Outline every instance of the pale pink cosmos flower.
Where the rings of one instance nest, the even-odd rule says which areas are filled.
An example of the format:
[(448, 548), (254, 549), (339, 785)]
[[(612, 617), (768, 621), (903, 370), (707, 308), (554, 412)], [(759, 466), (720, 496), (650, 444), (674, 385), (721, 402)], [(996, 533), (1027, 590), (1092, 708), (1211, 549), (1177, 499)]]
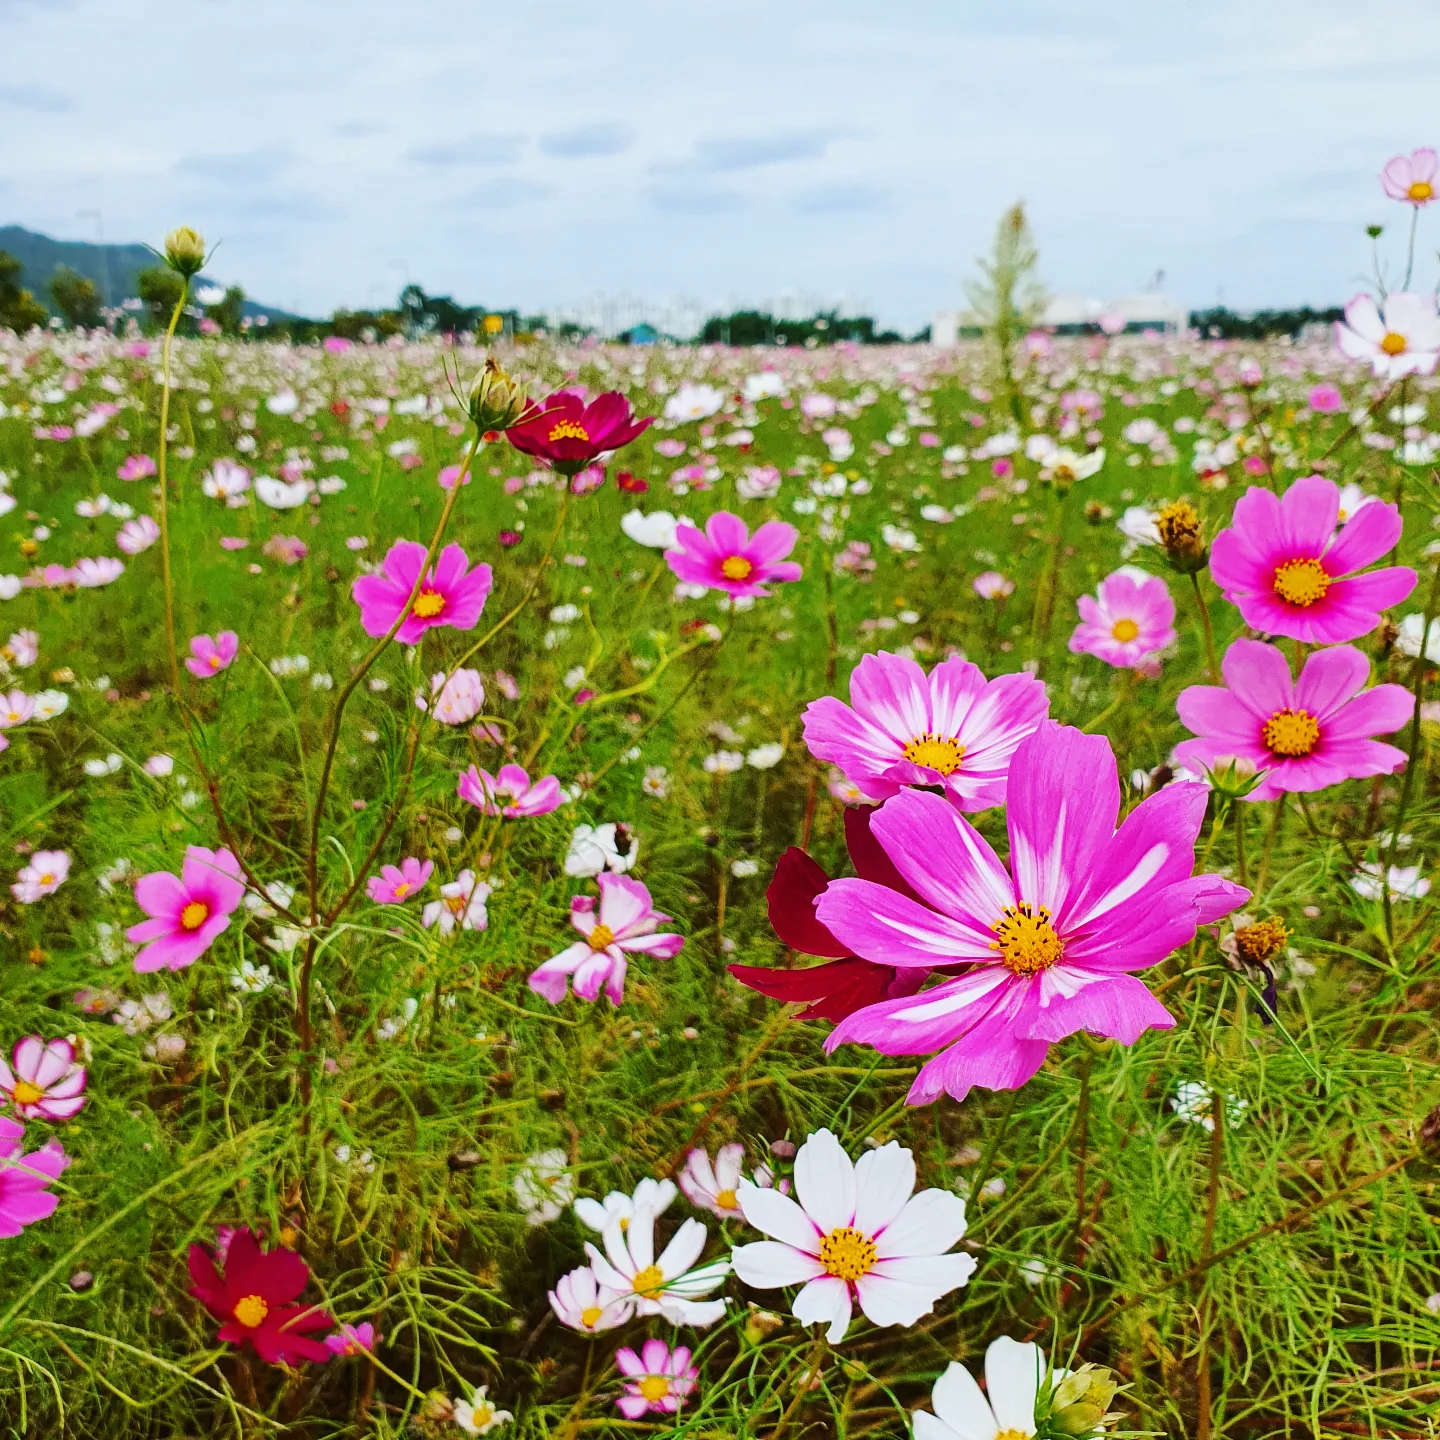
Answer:
[(582, 1266), (563, 1275), (547, 1296), (552, 1310), (561, 1323), (582, 1333), (595, 1334), (624, 1324), (633, 1314), (633, 1300), (601, 1287), (590, 1266)]
[[(450, 465), (441, 469), (438, 478), (439, 486), (444, 489), (454, 489), (460, 478), (462, 466), (457, 465)], [(473, 476), (473, 471), (466, 467), (463, 484), (467, 486), (471, 483)]]
[(385, 864), (379, 874), (371, 876), (367, 882), (367, 893), (372, 902), (381, 905), (400, 904), (411, 898), (427, 884), (434, 867), (430, 860), (422, 862), (416, 857), (405, 857), (399, 867)]
[(655, 1252), (655, 1210), (641, 1204), (627, 1222), (619, 1215), (613, 1216), (603, 1232), (604, 1253), (588, 1240), (585, 1248), (601, 1292), (627, 1300), (639, 1316), (663, 1316), (673, 1324), (708, 1326), (724, 1316), (726, 1300), (706, 1301), (700, 1298), (721, 1285), (731, 1268), (727, 1258), (695, 1267), (707, 1240), (707, 1227), (693, 1218), (685, 1220), (658, 1257)]
[(71, 1119), (84, 1106), (88, 1072), (76, 1062), (74, 1046), (68, 1039), (56, 1039), (47, 1043), (38, 1035), (29, 1035), (16, 1042), (9, 1066), (0, 1058), (0, 1093), (7, 1095), (19, 1116), (56, 1121)]
[(24, 723), (33, 716), (35, 705), (34, 698), (19, 689), (13, 689), (6, 694), (0, 694), (0, 730), (10, 728)]
[(838, 1344), (848, 1331), (855, 1303), (875, 1326), (913, 1325), (945, 1295), (966, 1284), (977, 1266), (973, 1255), (947, 1253), (966, 1233), (966, 1204), (960, 1196), (934, 1188), (914, 1194), (917, 1174), (912, 1152), (893, 1141), (852, 1161), (832, 1132), (825, 1128), (809, 1136), (794, 1157), (795, 1197), (742, 1181), (738, 1197), (746, 1221), (772, 1239), (736, 1247), (731, 1254), (734, 1273), (746, 1284), (763, 1290), (801, 1284), (791, 1311), (803, 1325), (828, 1324), (828, 1342)]
[(1350, 644), (1319, 650), (1308, 656), (1298, 680), (1292, 681), (1289, 664), (1277, 646), (1240, 638), (1229, 647), (1221, 664), (1226, 687), (1192, 686), (1180, 693), (1175, 706), (1182, 722), (1199, 737), (1177, 745), (1174, 758), (1192, 771), (1214, 767), (1226, 756), (1248, 761), (1265, 774), (1247, 800), (1272, 800), (1287, 792), (1314, 792), (1349, 779), (1395, 774), (1406, 765), (1406, 752), (1370, 737), (1401, 730), (1413, 716), (1414, 696), (1406, 687), (1390, 683), (1367, 688), (1371, 662)]
[(245, 891), (238, 860), (228, 849), (212, 850), (194, 845), (187, 847), (180, 877), (170, 872), (151, 872), (141, 877), (135, 887), (135, 901), (150, 918), (127, 929), (125, 938), (144, 945), (134, 959), (134, 970), (143, 973), (165, 968), (176, 970), (192, 965), (229, 925), (231, 915), (241, 904)]
[(186, 658), (184, 663), (189, 671), (198, 678), (208, 678), (229, 667), (238, 653), (238, 634), (229, 630), (220, 632), (213, 637), (208, 634), (195, 635), (190, 642), (191, 656)]
[(1434, 296), (1394, 290), (1384, 300), (1382, 309), (1369, 294), (1358, 294), (1345, 305), (1345, 321), (1335, 323), (1335, 341), (1342, 352), (1350, 358), (1369, 362), (1375, 376), (1394, 380), (1410, 374), (1433, 374), (1440, 357), (1440, 326)]
[(869, 1044), (884, 1054), (940, 1053), (922, 1068), (907, 1098), (918, 1105), (946, 1092), (959, 1101), (975, 1086), (1015, 1090), (1037, 1072), (1051, 1044), (1082, 1029), (1132, 1044), (1146, 1028), (1171, 1028), (1175, 1020), (1131, 971), (1150, 968), (1250, 897), (1248, 891), (1212, 874), (1193, 875), (1194, 845), (1206, 812), (1208, 787), (1196, 782), (1174, 782), (1141, 802), (1116, 831), (1121, 789), (1109, 740), (1047, 721), (1018, 747), (1010, 767), (1006, 813), (1011, 855), (1008, 872), (987, 842), (956, 809), (934, 795), (910, 790), (887, 802), (871, 821), (871, 833), (924, 904), (883, 885), (857, 879), (832, 880), (816, 905), (816, 916), (841, 943), (866, 960), (906, 969), (966, 965), (966, 971), (914, 995), (869, 1005), (845, 1018), (827, 1039), (827, 1050), (847, 1041)]
[(1236, 503), (1232, 524), (1217, 535), (1211, 548), (1211, 574), (1227, 600), (1236, 605), (1246, 623), (1259, 632), (1326, 646), (1355, 639), (1378, 627), (1382, 611), (1405, 600), (1416, 584), (1416, 571), (1404, 566), (1387, 567), (1362, 574), (1356, 573), (1391, 551), (1401, 536), (1403, 523), (1396, 505), (1377, 501), (1363, 506), (1336, 532), (1341, 492), (1333, 482), (1314, 474), (1295, 481), (1280, 498), (1267, 489), (1253, 487)]
[(155, 461), (146, 454), (128, 456), (117, 469), (117, 477), (123, 481), (136, 481), (153, 476), (158, 472)]
[(740, 1217), (738, 1187), (743, 1176), (744, 1144), (733, 1143), (722, 1147), (717, 1151), (713, 1165), (705, 1149), (692, 1149), (679, 1179), (680, 1188), (690, 1201), (699, 1208), (708, 1210), (722, 1220)]
[[(467, 724), (478, 714), (484, 703), (485, 692), (481, 675), (475, 669), (461, 668), (449, 675), (439, 672), (432, 677), (431, 692), (434, 699), (432, 712), (436, 720), (448, 725)], [(422, 696), (421, 709), (425, 708)]]
[(53, 1140), (39, 1149), (26, 1154), (21, 1152), (25, 1126), (6, 1117), (0, 1117), (0, 1238), (15, 1238), (26, 1226), (53, 1215), (59, 1199), (47, 1189), (71, 1163), (61, 1145)]
[(18, 872), (16, 881), (11, 886), (12, 893), (19, 903), (30, 904), (55, 892), (68, 877), (72, 861), (66, 851), (37, 851), (29, 858), (29, 863)]
[(661, 1339), (650, 1339), (644, 1343), (639, 1354), (629, 1347), (622, 1347), (615, 1353), (615, 1363), (623, 1377), (623, 1392), (616, 1400), (617, 1407), (627, 1419), (637, 1420), (648, 1413), (675, 1414), (698, 1386), (699, 1368), (691, 1363), (692, 1352), (688, 1347), (676, 1346), (673, 1351)]
[(598, 907), (594, 897), (578, 896), (571, 901), (571, 924), (583, 937), (560, 953), (540, 965), (529, 978), (530, 989), (556, 1005), (563, 999), (571, 976), (576, 997), (593, 1002), (603, 987), (613, 1006), (621, 1004), (629, 953), (643, 953), (659, 959), (673, 958), (683, 948), (684, 938), (674, 933), (656, 933), (660, 924), (671, 922), (669, 916), (655, 910), (647, 886), (629, 877), (605, 872), (596, 877), (600, 892)]
[(977, 575), (972, 582), (972, 587), (977, 595), (985, 599), (1004, 599), (1015, 591), (1015, 583), (999, 572), (986, 571)]
[(703, 531), (691, 524), (676, 527), (676, 548), (665, 552), (666, 563), (680, 581), (722, 590), (735, 597), (768, 596), (767, 583), (799, 580), (803, 571), (798, 564), (785, 560), (796, 544), (799, 532), (785, 521), (766, 521), (751, 535), (744, 521), (724, 510), (711, 515)]
[(1397, 155), (1391, 158), (1382, 169), (1380, 177), (1382, 188), (1387, 197), (1414, 205), (1418, 209), (1440, 197), (1440, 158), (1434, 148), (1416, 148), (1410, 155)]
[(71, 572), (71, 582), (80, 588), (99, 588), (111, 583), (124, 573), (125, 567), (122, 561), (110, 556), (102, 556), (93, 558), (83, 558), (77, 561)]
[(482, 612), (492, 584), (491, 566), (482, 563), (469, 570), (467, 553), (457, 544), (447, 545), (420, 584), (413, 606), (405, 612), (428, 552), (426, 546), (416, 541), (397, 541), (384, 556), (383, 574), (360, 576), (352, 586), (352, 596), (361, 610), (361, 626), (369, 636), (384, 637), (404, 614), (395, 636), (401, 644), (414, 644), (428, 629), (448, 625), (462, 630), (473, 628)]
[(160, 527), (152, 517), (146, 514), (124, 522), (116, 536), (117, 547), (124, 553), (131, 556), (138, 555), (152, 546), (160, 537)]
[(1175, 605), (1163, 578), (1127, 569), (1117, 570), (1099, 583), (1096, 597), (1082, 596), (1076, 602), (1081, 621), (1070, 638), (1069, 649), (1075, 653), (1088, 653), (1117, 668), (1138, 668), (1145, 658), (1174, 644), (1178, 636), (1174, 628)]
[(39, 654), (39, 633), (29, 628), (17, 631), (11, 635), (3, 653), (13, 666), (27, 668), (35, 663)]
[(502, 695), (508, 700), (514, 701), (519, 699), (521, 694), (519, 685), (514, 676), (503, 670), (496, 670), (495, 675), (496, 684)]
[(487, 901), (494, 888), (486, 882), (478, 882), (474, 870), (462, 869), (455, 880), (440, 886), (440, 899), (426, 903), (422, 911), (422, 924), (426, 928), (438, 925), (442, 935), (448, 936), (458, 928), (462, 930), (485, 930), (488, 925)]
[(964, 810), (978, 810), (1004, 803), (1007, 768), (1018, 744), (1044, 720), (1049, 711), (1044, 685), (1028, 673), (1005, 674), (988, 681), (978, 666), (954, 656), (940, 663), (928, 674), (912, 659), (884, 651), (863, 657), (850, 676), (851, 706), (831, 696), (813, 700), (802, 716), (805, 742), (815, 757), (835, 763), (864, 793), (884, 800), (907, 786), (941, 786), (947, 797)]
[(217, 459), (201, 481), (202, 492), (209, 498), (221, 499), (231, 508), (239, 508), (248, 503), (247, 493), (251, 484), (251, 473), (247, 467), (227, 458), (222, 457)]
[(557, 776), (547, 776), (532, 783), (526, 771), (518, 765), (510, 764), (502, 767), (494, 776), (472, 764), (459, 778), (456, 792), (459, 798), (479, 807), (483, 813), (511, 818), (534, 817), (552, 812), (562, 803), (563, 797)]

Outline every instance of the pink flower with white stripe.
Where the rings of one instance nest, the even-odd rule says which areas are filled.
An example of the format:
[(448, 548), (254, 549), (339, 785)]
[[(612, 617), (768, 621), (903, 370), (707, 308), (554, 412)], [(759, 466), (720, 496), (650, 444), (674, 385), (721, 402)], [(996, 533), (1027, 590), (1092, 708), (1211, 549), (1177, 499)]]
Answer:
[(558, 808), (563, 798), (558, 778), (552, 775), (532, 783), (526, 771), (518, 765), (511, 764), (502, 767), (494, 776), (472, 765), (459, 777), (456, 794), (459, 798), (478, 807), (487, 815), (499, 815), (505, 818), (525, 818), (547, 814)]
[(735, 1247), (731, 1256), (734, 1273), (747, 1285), (763, 1289), (802, 1284), (791, 1311), (802, 1324), (828, 1323), (828, 1342), (838, 1344), (849, 1329), (855, 1303), (875, 1326), (913, 1325), (945, 1295), (967, 1283), (977, 1264), (969, 1253), (946, 1254), (966, 1234), (965, 1201), (958, 1196), (936, 1188), (913, 1194), (917, 1174), (912, 1152), (894, 1141), (852, 1162), (832, 1132), (824, 1128), (809, 1137), (795, 1157), (795, 1200), (777, 1190), (740, 1182), (739, 1201), (746, 1221), (773, 1239)]
[(1011, 764), (1007, 816), (1011, 866), (1006, 870), (987, 841), (955, 809), (935, 795), (911, 790), (888, 802), (872, 820), (871, 832), (924, 905), (893, 889), (857, 878), (832, 881), (817, 903), (816, 917), (856, 954), (901, 969), (969, 965), (965, 971), (913, 996), (878, 1002), (846, 1017), (827, 1039), (827, 1050), (847, 1041), (868, 1044), (884, 1054), (940, 1053), (922, 1068), (909, 1093), (911, 1104), (931, 1102), (943, 1092), (962, 1100), (973, 1086), (1015, 1090), (1036, 1073), (1051, 1044), (1083, 1029), (1132, 1044), (1146, 1028), (1172, 1028), (1175, 1020), (1132, 971), (1148, 969), (1191, 940), (1199, 926), (1219, 919), (1249, 899), (1249, 892), (1213, 874), (1192, 875), (1195, 842), (1205, 816), (1208, 790), (1197, 782), (1173, 783), (1140, 803), (1116, 830), (1121, 798), (1116, 763), (1107, 738), (1047, 722), (1020, 745)]
[(39, 1036), (31, 1035), (20, 1039), (13, 1048), (10, 1065), (0, 1058), (0, 1093), (7, 1095), (17, 1114), (23, 1117), (57, 1121), (72, 1118), (84, 1106), (87, 1075), (85, 1068), (75, 1063), (75, 1050), (70, 1040), (56, 1039), (46, 1043)]
[(571, 901), (571, 923), (582, 938), (538, 967), (528, 981), (532, 990), (556, 1005), (564, 998), (570, 976), (577, 998), (595, 1000), (603, 987), (613, 1005), (621, 1004), (629, 953), (643, 953), (661, 959), (673, 958), (684, 946), (684, 938), (674, 933), (656, 933), (660, 924), (669, 922), (671, 917), (654, 910), (647, 886), (627, 876), (603, 873), (596, 879), (600, 890), (598, 906), (594, 897), (578, 896)]
[(1016, 748), (1049, 714), (1044, 684), (1028, 673), (1007, 674), (988, 680), (977, 666), (956, 657), (941, 662), (927, 674), (914, 660), (886, 652), (864, 656), (850, 676), (851, 706), (829, 695), (813, 701), (802, 716), (805, 743), (816, 757), (833, 762), (866, 795), (883, 801), (909, 786), (938, 786), (961, 810), (976, 811), (1004, 803), (1008, 767)]

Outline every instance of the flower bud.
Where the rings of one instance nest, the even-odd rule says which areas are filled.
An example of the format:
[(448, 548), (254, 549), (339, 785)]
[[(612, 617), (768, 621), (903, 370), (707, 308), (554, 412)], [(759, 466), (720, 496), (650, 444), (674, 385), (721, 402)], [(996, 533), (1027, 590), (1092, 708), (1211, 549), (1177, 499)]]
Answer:
[(180, 227), (167, 234), (164, 244), (165, 259), (172, 268), (187, 279), (197, 274), (205, 263), (206, 254), (204, 238), (200, 233), (189, 227)]
[(759, 1308), (752, 1303), (744, 1327), (744, 1337), (750, 1344), (759, 1344), (784, 1327), (784, 1321), (782, 1317), (772, 1312)]
[(1087, 1363), (1064, 1379), (1054, 1392), (1050, 1417), (1050, 1429), (1061, 1435), (1077, 1437), (1087, 1435), (1097, 1429), (1106, 1418), (1111, 1401), (1119, 1387), (1119, 1380), (1110, 1369)]
[(1204, 540), (1199, 513), (1189, 501), (1179, 500), (1165, 507), (1156, 517), (1155, 525), (1169, 565), (1180, 573), (1189, 574), (1198, 572), (1206, 566), (1208, 558), (1208, 548)]
[(1262, 780), (1263, 774), (1248, 758), (1233, 756), (1221, 756), (1216, 758), (1214, 766), (1207, 769), (1206, 773), (1212, 788), (1226, 800), (1233, 801), (1242, 799), (1253, 791)]
[(503, 431), (514, 425), (530, 406), (519, 384), (511, 379), (494, 359), (490, 357), (471, 388), (467, 408), (471, 419), (481, 431)]

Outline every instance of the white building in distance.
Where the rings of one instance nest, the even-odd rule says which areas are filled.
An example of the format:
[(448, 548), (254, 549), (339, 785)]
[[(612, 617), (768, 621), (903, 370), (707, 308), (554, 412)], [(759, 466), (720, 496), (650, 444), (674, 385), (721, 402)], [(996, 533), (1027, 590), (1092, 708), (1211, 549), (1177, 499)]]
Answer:
[[(1037, 328), (1060, 334), (1098, 333), (1109, 326), (1102, 326), (1102, 319), (1123, 322), (1123, 331), (1128, 334), (1149, 331), (1173, 333), (1183, 330), (1188, 324), (1188, 309), (1173, 297), (1161, 293), (1141, 292), (1107, 302), (1075, 294), (1054, 295), (1047, 302)], [(935, 313), (931, 326), (931, 343), (940, 348), (953, 348), (961, 337), (977, 337), (984, 330), (979, 317), (973, 310), (943, 310)]]

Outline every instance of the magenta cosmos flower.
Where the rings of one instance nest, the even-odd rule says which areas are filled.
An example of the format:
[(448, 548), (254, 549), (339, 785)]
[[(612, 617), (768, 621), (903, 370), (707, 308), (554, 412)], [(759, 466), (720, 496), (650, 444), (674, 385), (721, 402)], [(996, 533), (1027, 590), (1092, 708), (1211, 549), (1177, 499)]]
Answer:
[(71, 1119), (84, 1106), (87, 1075), (85, 1068), (75, 1063), (75, 1052), (72, 1043), (64, 1038), (47, 1042), (33, 1034), (19, 1040), (13, 1048), (10, 1065), (0, 1058), (0, 1091), (7, 1095), (19, 1116), (54, 1121)]
[(0, 1115), (0, 1238), (15, 1238), (26, 1226), (53, 1215), (59, 1199), (47, 1189), (71, 1163), (59, 1142), (52, 1140), (40, 1148), (27, 1154), (22, 1152), (24, 1125)]
[(1434, 297), (1406, 291), (1394, 291), (1385, 298), (1382, 310), (1368, 294), (1355, 295), (1345, 307), (1345, 322), (1336, 322), (1335, 335), (1337, 345), (1346, 356), (1370, 363), (1375, 376), (1394, 380), (1413, 373), (1432, 374), (1440, 357), (1440, 324)]
[(441, 626), (472, 629), (482, 612), (492, 585), (492, 567), (483, 563), (467, 570), (468, 558), (460, 544), (446, 545), (435, 564), (426, 574), (408, 614), (405, 607), (420, 577), (428, 552), (427, 546), (415, 541), (398, 541), (386, 552), (382, 575), (362, 575), (352, 585), (352, 596), (361, 609), (361, 624), (366, 633), (377, 638), (388, 634), (402, 614), (406, 614), (395, 635), (402, 644), (414, 644), (429, 629)]
[(378, 875), (371, 876), (367, 883), (367, 893), (372, 902), (383, 905), (400, 904), (417, 894), (428, 882), (434, 867), (432, 861), (421, 862), (416, 856), (403, 859), (400, 866), (385, 865)]
[(732, 597), (768, 596), (765, 586), (768, 581), (787, 582), (801, 579), (802, 567), (785, 559), (792, 551), (799, 536), (796, 528), (782, 521), (769, 521), (759, 527), (752, 537), (743, 519), (723, 510), (710, 516), (703, 531), (689, 523), (676, 528), (675, 548), (664, 552), (667, 565), (681, 581), (727, 591)]
[(582, 393), (563, 390), (553, 393), (537, 406), (533, 406), (504, 435), (517, 450), (538, 459), (562, 475), (574, 476), (602, 455), (626, 446), (653, 424), (653, 418), (636, 419), (629, 402), (620, 392), (605, 392), (587, 405)]
[(1418, 208), (1440, 198), (1440, 158), (1434, 148), (1415, 149), (1411, 154), (1393, 156), (1383, 168), (1380, 177), (1383, 191), (1389, 198), (1410, 203)]
[(459, 778), (456, 792), (459, 798), (478, 807), (486, 814), (514, 818), (534, 817), (552, 812), (561, 804), (563, 798), (558, 777), (548, 776), (532, 783), (526, 771), (520, 766), (511, 764), (502, 767), (494, 776), (472, 764)]
[(1069, 640), (1070, 651), (1089, 654), (1117, 668), (1137, 668), (1146, 657), (1175, 643), (1177, 636), (1174, 628), (1175, 606), (1164, 579), (1127, 568), (1114, 572), (1099, 583), (1096, 596), (1081, 596), (1076, 603), (1081, 620)]
[(1192, 686), (1181, 692), (1176, 702), (1180, 720), (1199, 737), (1176, 746), (1176, 759), (1194, 771), (1232, 756), (1250, 762), (1267, 773), (1246, 799), (1267, 801), (1287, 792), (1314, 792), (1348, 779), (1393, 774), (1402, 769), (1408, 757), (1401, 749), (1369, 737), (1400, 730), (1412, 717), (1415, 697), (1405, 687), (1388, 683), (1368, 688), (1371, 664), (1364, 654), (1348, 644), (1311, 653), (1294, 683), (1284, 654), (1274, 645), (1239, 638), (1228, 649), (1221, 665), (1226, 687)]
[(373, 1354), (381, 1337), (377, 1335), (372, 1322), (363, 1322), (358, 1325), (341, 1323), (335, 1333), (325, 1337), (325, 1345), (335, 1357), (351, 1357), (363, 1354)]
[(650, 1412), (675, 1414), (697, 1385), (699, 1372), (691, 1362), (691, 1349), (679, 1345), (672, 1351), (663, 1340), (651, 1339), (645, 1342), (639, 1354), (629, 1347), (622, 1347), (615, 1354), (615, 1364), (624, 1377), (622, 1394), (615, 1403), (627, 1419), (636, 1420)]
[(1404, 600), (1416, 586), (1416, 572), (1408, 567), (1391, 567), (1355, 574), (1394, 548), (1404, 525), (1394, 504), (1375, 502), (1360, 507), (1337, 533), (1341, 491), (1334, 483), (1315, 474), (1298, 480), (1279, 499), (1269, 490), (1253, 487), (1236, 503), (1232, 525), (1217, 535), (1211, 550), (1211, 573), (1227, 599), (1238, 607), (1245, 622), (1257, 631), (1321, 645), (1340, 643), (1365, 635), (1380, 623), (1380, 612)]
[(880, 1002), (845, 1018), (827, 1039), (827, 1050), (846, 1042), (867, 1043), (886, 1055), (942, 1051), (922, 1068), (910, 1092), (910, 1103), (926, 1103), (945, 1091), (959, 1101), (974, 1087), (1017, 1089), (1037, 1071), (1050, 1044), (1083, 1029), (1132, 1044), (1146, 1028), (1171, 1028), (1175, 1020), (1131, 971), (1145, 970), (1191, 940), (1198, 926), (1219, 919), (1247, 900), (1249, 892), (1214, 875), (1192, 876), (1194, 843), (1205, 815), (1208, 792), (1202, 783), (1173, 783), (1140, 803), (1115, 830), (1121, 800), (1116, 764), (1107, 739), (1047, 721), (1018, 747), (1010, 768), (1007, 819), (1011, 853), (1008, 873), (987, 842), (955, 808), (933, 794), (909, 790), (889, 801), (872, 820), (872, 832), (924, 905), (886, 887), (855, 878), (832, 881), (817, 905), (817, 918), (857, 953), (878, 963), (925, 968), (968, 962), (967, 971), (910, 997)]
[(208, 634), (202, 634), (192, 637), (190, 644), (191, 655), (185, 659), (186, 668), (197, 678), (208, 678), (231, 666), (238, 652), (238, 635), (232, 631), (221, 631), (213, 637)]
[(803, 714), (804, 740), (814, 756), (834, 762), (864, 794), (883, 801), (907, 786), (942, 786), (946, 796), (963, 810), (976, 811), (1004, 803), (1007, 771), (1016, 748), (1049, 714), (1044, 685), (1029, 673), (1006, 674), (987, 681), (979, 667), (956, 657), (941, 662), (927, 675), (918, 663), (902, 656), (882, 652), (862, 658), (850, 676), (851, 706), (831, 696), (814, 700)]
[(238, 860), (227, 848), (215, 852), (200, 846), (188, 846), (180, 877), (168, 872), (153, 872), (142, 876), (135, 886), (135, 901), (151, 918), (127, 929), (126, 937), (133, 942), (147, 942), (135, 957), (134, 969), (141, 973), (166, 968), (176, 970), (191, 965), (229, 925), (229, 917), (241, 903), (245, 889)]
[(671, 933), (656, 933), (658, 926), (672, 918), (655, 910), (647, 887), (639, 881), (606, 872), (597, 877), (600, 894), (598, 908), (594, 897), (578, 896), (571, 901), (571, 923), (582, 938), (538, 967), (529, 978), (529, 988), (552, 1003), (559, 1003), (566, 993), (567, 979), (572, 976), (575, 996), (594, 1001), (603, 987), (613, 1005), (621, 1004), (629, 953), (644, 953), (660, 959), (673, 958), (684, 946), (683, 936)]

